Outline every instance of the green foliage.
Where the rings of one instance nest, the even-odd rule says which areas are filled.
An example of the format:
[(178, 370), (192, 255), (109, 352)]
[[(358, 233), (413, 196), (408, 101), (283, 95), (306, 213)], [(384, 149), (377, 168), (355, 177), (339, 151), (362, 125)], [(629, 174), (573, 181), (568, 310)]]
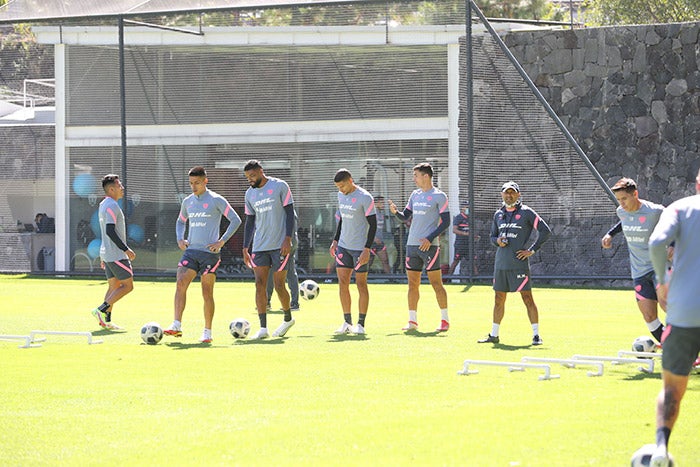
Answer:
[[(493, 293), (490, 287), (447, 285), (452, 326), (448, 334), (431, 332), (440, 319), (431, 288), (424, 283), (418, 314), (422, 332), (408, 335), (399, 331), (406, 319), (406, 284), (371, 285), (366, 338), (331, 335), (342, 321), (336, 284), (322, 284), (319, 299), (304, 303), (287, 338), (235, 342), (226, 329), (230, 320), (242, 316), (259, 328), (253, 307), (253, 283), (217, 282), (213, 345), (197, 343), (203, 323), (200, 283), (191, 284), (181, 339), (167, 338), (155, 347), (140, 344), (139, 327), (152, 319), (168, 326), (172, 317), (173, 281), (151, 282), (137, 279), (134, 291), (115, 306), (113, 320), (126, 328), (125, 334), (100, 331), (88, 310), (103, 299), (105, 280), (38, 279), (0, 275), (0, 334), (22, 334), (34, 329), (89, 331), (104, 344), (89, 346), (84, 338), (52, 336), (39, 348), (18, 349), (18, 342), (0, 342), (2, 403), (0, 407), (0, 442), (3, 465), (342, 465), (627, 466), (632, 453), (643, 444), (654, 442), (654, 401), (661, 385), (658, 367), (653, 374), (640, 373), (635, 365), (606, 365), (603, 377), (587, 377), (589, 367), (567, 368), (554, 364), (551, 371), (562, 378), (538, 382), (539, 371), (510, 372), (504, 367), (476, 366), (480, 374), (458, 376), (465, 358), (517, 362), (524, 356), (564, 358), (575, 354), (614, 355), (647, 331), (634, 302), (633, 291), (536, 289), (544, 346), (530, 347), (531, 330), (520, 298), (510, 293), (499, 346), (476, 344), (490, 328)], [(670, 443), (678, 465), (696, 465), (700, 376), (693, 376)], [(268, 322), (274, 329), (282, 319), (282, 313), (270, 312)]]
[(696, 21), (700, 20), (700, 0), (587, 0), (584, 4), (584, 18), (587, 24), (594, 25), (601, 25), (645, 24)]

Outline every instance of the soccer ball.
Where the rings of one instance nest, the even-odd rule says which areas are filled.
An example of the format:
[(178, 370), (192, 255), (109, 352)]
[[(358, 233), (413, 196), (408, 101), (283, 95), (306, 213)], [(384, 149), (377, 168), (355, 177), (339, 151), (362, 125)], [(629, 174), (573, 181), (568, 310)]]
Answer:
[[(648, 467), (650, 464), (651, 458), (657, 445), (653, 444), (646, 444), (639, 449), (632, 455), (631, 460), (631, 467)], [(669, 466), (672, 467), (675, 465), (673, 458), (670, 454), (668, 454), (669, 460)]]
[(632, 350), (636, 352), (655, 352), (656, 348), (656, 345), (653, 339), (647, 336), (640, 336), (635, 339), (632, 344)]
[(229, 328), (231, 333), (234, 338), (239, 339), (243, 339), (249, 334), (251, 327), (250, 323), (245, 319), (241, 318), (237, 318), (231, 322)]
[(302, 282), (299, 287), (299, 290), (301, 297), (307, 300), (312, 300), (316, 298), (320, 293), (320, 289), (318, 285), (315, 281), (307, 279)]
[(149, 322), (142, 326), (140, 334), (142, 339), (144, 343), (151, 345), (158, 344), (161, 340), (163, 336), (163, 331), (161, 327), (158, 323), (154, 322)]

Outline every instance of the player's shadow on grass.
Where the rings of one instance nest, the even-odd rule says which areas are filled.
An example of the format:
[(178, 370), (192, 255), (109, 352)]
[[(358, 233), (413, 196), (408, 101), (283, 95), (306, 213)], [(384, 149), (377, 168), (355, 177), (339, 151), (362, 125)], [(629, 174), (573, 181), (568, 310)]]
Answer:
[(175, 350), (187, 350), (195, 348), (205, 348), (218, 347), (222, 348), (225, 346), (220, 345), (216, 346), (209, 343), (198, 343), (200, 342), (192, 343), (172, 342), (168, 342), (163, 344)]
[(335, 334), (330, 337), (326, 342), (334, 342), (355, 341), (364, 341), (370, 339), (364, 334)]
[(406, 332), (388, 334), (387, 336), (395, 336), (400, 335), (420, 338), (433, 337), (444, 335), (446, 336), (447, 334), (443, 332), (437, 331), (423, 332), (416, 330), (409, 331), (404, 331)]
[(235, 346), (242, 345), (279, 345), (284, 343), (290, 337), (281, 337), (283, 338), (261, 339), (252, 340), (244, 339), (240, 339), (235, 341), (233, 345)]
[(530, 350), (534, 350), (542, 346), (532, 346), (531, 344), (525, 345), (511, 345), (499, 343), (497, 344), (492, 344), (494, 349), (502, 350), (507, 351), (516, 351), (526, 349)]
[(127, 330), (126, 329), (120, 330), (115, 330), (102, 329), (95, 331), (93, 331), (90, 333), (94, 336), (106, 336), (114, 334), (123, 334), (127, 332)]
[(649, 373), (640, 371), (632, 375), (629, 375), (624, 378), (625, 381), (640, 381), (650, 379), (661, 380), (663, 376), (659, 373)]

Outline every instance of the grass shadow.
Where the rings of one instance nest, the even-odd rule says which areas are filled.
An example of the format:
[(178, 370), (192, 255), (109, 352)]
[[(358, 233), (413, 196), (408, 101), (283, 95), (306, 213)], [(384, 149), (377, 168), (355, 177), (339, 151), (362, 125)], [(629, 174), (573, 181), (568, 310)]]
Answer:
[(401, 335), (421, 338), (438, 336), (446, 333), (440, 331), (436, 331), (424, 332), (416, 330), (411, 330), (398, 333), (389, 334), (386, 336), (396, 336)]
[(106, 336), (114, 334), (123, 334), (129, 332), (125, 329), (119, 330), (111, 330), (102, 328), (96, 331), (92, 331), (91, 334), (94, 336)]
[(278, 345), (283, 344), (285, 340), (289, 339), (289, 337), (284, 337), (280, 338), (272, 338), (251, 340), (245, 339), (240, 339), (235, 341), (233, 345)]
[(533, 349), (542, 346), (532, 346), (531, 344), (525, 345), (511, 345), (499, 343), (495, 344), (493, 344), (493, 348), (500, 350), (509, 351), (516, 351), (526, 349)]
[(370, 340), (365, 334), (333, 334), (326, 342), (336, 342), (355, 341), (359, 341)]
[(186, 350), (194, 348), (205, 348), (218, 347), (223, 348), (226, 347), (222, 345), (216, 346), (211, 343), (202, 343), (198, 342), (194, 343), (170, 342), (168, 342), (163, 344), (174, 349), (175, 350)]

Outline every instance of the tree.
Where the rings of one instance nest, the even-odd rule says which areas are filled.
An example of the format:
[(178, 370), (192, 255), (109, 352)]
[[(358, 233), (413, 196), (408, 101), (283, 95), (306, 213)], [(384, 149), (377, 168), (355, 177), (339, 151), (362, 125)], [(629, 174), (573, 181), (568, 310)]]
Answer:
[(597, 25), (645, 24), (696, 21), (700, 20), (700, 0), (585, 0), (583, 17), (588, 25)]

